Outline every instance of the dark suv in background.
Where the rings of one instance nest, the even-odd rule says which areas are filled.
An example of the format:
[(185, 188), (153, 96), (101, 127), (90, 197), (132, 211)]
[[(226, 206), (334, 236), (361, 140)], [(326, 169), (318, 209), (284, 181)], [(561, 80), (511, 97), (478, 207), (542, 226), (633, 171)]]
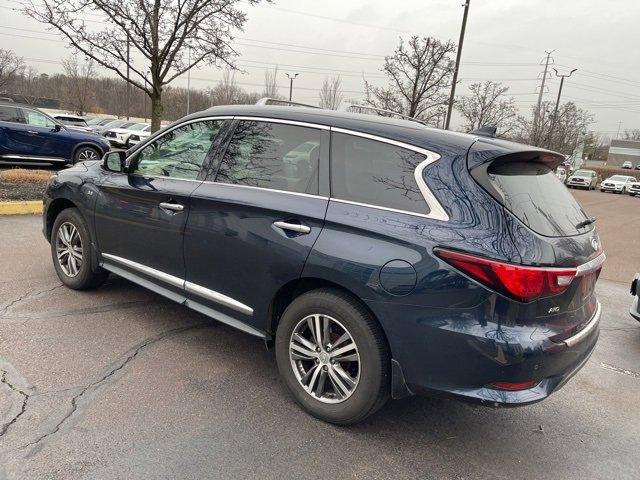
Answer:
[(102, 162), (84, 163), (52, 177), (44, 201), (44, 231), (59, 278), (72, 289), (98, 287), (111, 271), (186, 306), (273, 344), (282, 380), (300, 405), (316, 417), (338, 424), (357, 423), (378, 409), (388, 397), (398, 398), (416, 393), (437, 393), (494, 405), (522, 405), (542, 400), (561, 386), (586, 362), (597, 341), (601, 308), (593, 290), (605, 257), (592, 222), (552, 172), (565, 158), (553, 152), (491, 138), (428, 128), (416, 122), (308, 108), (256, 106), (216, 107), (181, 119), (128, 152), (113, 151)]
[(79, 161), (98, 160), (110, 147), (107, 141), (95, 134), (66, 127), (62, 123), (36, 108), (11, 102), (0, 102), (0, 163), (24, 164), (72, 164)]

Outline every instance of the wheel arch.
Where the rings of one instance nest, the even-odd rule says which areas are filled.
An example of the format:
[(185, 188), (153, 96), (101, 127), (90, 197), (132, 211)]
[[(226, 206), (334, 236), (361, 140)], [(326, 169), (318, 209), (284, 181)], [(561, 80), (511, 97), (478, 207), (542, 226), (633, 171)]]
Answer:
[(51, 236), (53, 225), (58, 215), (64, 210), (70, 208), (75, 208), (79, 210), (77, 205), (69, 199), (65, 198), (55, 198), (47, 208), (45, 229), (46, 239), (51, 242)]

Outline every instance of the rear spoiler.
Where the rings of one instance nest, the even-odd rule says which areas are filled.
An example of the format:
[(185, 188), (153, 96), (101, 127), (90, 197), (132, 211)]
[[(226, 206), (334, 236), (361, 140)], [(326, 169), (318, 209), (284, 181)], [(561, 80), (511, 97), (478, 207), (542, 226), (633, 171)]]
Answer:
[(545, 163), (550, 169), (554, 169), (566, 160), (563, 154), (540, 148), (503, 140), (486, 138), (478, 138), (470, 147), (467, 153), (467, 166), (470, 171), (481, 165), (486, 163), (518, 161)]

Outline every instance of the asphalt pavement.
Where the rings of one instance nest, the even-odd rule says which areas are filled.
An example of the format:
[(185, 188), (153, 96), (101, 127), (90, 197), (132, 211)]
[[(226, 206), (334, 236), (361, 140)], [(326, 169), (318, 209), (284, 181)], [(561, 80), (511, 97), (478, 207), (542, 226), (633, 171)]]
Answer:
[(314, 479), (321, 478), (566, 479), (637, 479), (640, 475), (640, 324), (627, 315), (631, 300), (628, 290), (633, 271), (640, 270), (638, 199), (592, 192), (576, 194), (590, 214), (598, 216), (598, 226), (609, 259), (597, 288), (604, 312), (599, 343), (587, 365), (564, 387), (542, 403), (514, 409), (494, 409), (448, 400), (418, 397), (391, 402), (364, 423), (348, 429), (325, 424), (305, 414), (292, 402), (278, 378), (274, 355), (257, 339), (225, 326), (114, 276), (99, 290), (79, 293), (62, 287), (55, 274), (39, 217), (0, 217), (0, 451), (0, 479), (203, 479), (207, 478)]

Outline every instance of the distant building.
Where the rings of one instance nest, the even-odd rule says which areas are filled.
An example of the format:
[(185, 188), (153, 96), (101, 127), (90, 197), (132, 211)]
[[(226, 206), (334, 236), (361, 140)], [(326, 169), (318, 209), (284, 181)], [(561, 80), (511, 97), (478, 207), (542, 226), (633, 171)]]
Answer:
[(634, 167), (640, 163), (640, 141), (630, 140), (612, 140), (608, 155), (607, 166), (617, 166), (621, 167), (625, 161), (631, 161)]

